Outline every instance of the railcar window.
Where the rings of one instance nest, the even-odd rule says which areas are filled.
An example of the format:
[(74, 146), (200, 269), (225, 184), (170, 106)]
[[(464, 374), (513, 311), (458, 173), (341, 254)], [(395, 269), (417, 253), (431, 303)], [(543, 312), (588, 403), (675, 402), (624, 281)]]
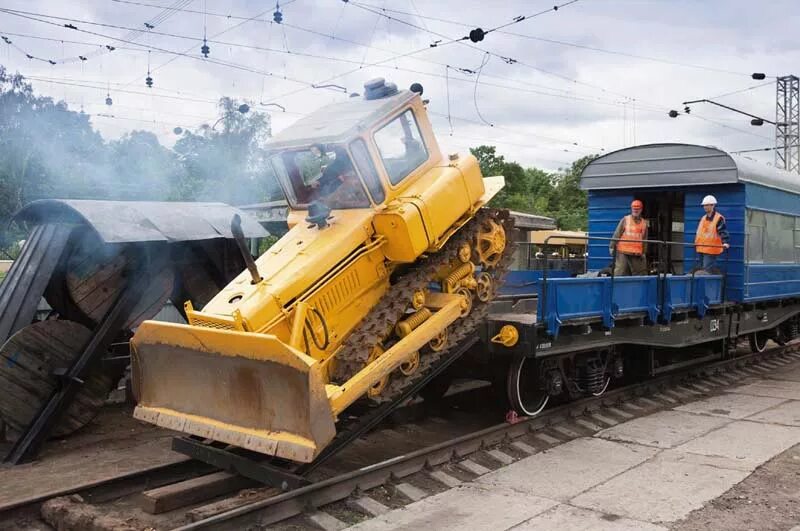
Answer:
[(532, 246), (533, 245), (529, 243), (522, 242), (518, 244), (517, 248), (514, 252), (512, 264), (510, 268), (512, 270), (524, 270), (529, 269), (529, 256)]
[(428, 152), (421, 135), (413, 112), (409, 109), (375, 133), (374, 139), (379, 151), (386, 171), (392, 184), (397, 184), (428, 159)]
[(769, 263), (794, 263), (794, 228), (795, 222), (793, 216), (770, 213), (766, 213), (765, 246), (765, 261)]
[(800, 262), (800, 219), (793, 216), (747, 209), (746, 239), (747, 259), (750, 262), (775, 264)]
[(795, 250), (795, 262), (800, 264), (800, 217), (796, 217), (795, 220), (794, 242)]
[(750, 262), (763, 262), (764, 258), (764, 232), (766, 223), (765, 218), (765, 212), (747, 209), (747, 216), (746, 238), (747, 260)]

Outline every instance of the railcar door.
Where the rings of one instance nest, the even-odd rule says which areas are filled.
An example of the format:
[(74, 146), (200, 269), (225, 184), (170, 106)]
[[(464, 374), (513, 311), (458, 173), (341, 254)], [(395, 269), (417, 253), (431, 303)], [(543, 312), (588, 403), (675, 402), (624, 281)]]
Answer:
[[(649, 224), (648, 239), (657, 240), (675, 242), (683, 242), (684, 236), (684, 192), (662, 191), (636, 194), (637, 198), (643, 201), (644, 205), (643, 214)], [(665, 272), (676, 274), (683, 274), (683, 264), (684, 248), (680, 245), (669, 245), (660, 250), (650, 245), (648, 251), (648, 260), (651, 271)]]

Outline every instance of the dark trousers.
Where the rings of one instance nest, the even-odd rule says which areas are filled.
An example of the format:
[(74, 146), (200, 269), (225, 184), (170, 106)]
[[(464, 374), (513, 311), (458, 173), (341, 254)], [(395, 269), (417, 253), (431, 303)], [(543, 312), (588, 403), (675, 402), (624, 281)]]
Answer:
[(641, 255), (632, 255), (618, 252), (616, 258), (614, 270), (614, 276), (632, 276), (647, 275), (647, 269), (646, 258)]
[(716, 263), (719, 255), (701, 253), (697, 253), (700, 264), (700, 266), (703, 270), (710, 271), (711, 269), (716, 267)]

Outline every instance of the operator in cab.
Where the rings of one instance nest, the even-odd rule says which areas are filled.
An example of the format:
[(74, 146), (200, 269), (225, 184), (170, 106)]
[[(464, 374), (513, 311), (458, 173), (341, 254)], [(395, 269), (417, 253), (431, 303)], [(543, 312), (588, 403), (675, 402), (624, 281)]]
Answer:
[(729, 237), (724, 216), (716, 211), (717, 201), (713, 195), (706, 195), (702, 202), (705, 213), (699, 221), (695, 239), (695, 247), (700, 267), (703, 271), (710, 272), (715, 266), (719, 255), (730, 247), (729, 242)]
[[(355, 177), (353, 168), (346, 153), (343, 148), (337, 146), (333, 148), (334, 158), (330, 163), (323, 167), (321, 177), (311, 186), (316, 189), (318, 197), (327, 197), (336, 191), (339, 187), (350, 179)], [(311, 152), (318, 157), (322, 157), (325, 153), (321, 145), (315, 145), (311, 147)]]
[(624, 216), (620, 221), (613, 235), (609, 247), (609, 252), (613, 256), (616, 247), (616, 257), (614, 265), (614, 276), (647, 275), (646, 252), (646, 243), (648, 232), (647, 221), (642, 218), (643, 202), (637, 199), (631, 202), (631, 214)]

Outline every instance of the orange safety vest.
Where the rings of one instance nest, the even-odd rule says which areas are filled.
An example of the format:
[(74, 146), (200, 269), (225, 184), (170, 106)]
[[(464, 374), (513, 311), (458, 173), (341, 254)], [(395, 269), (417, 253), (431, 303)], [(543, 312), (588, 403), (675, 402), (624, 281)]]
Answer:
[(624, 218), (624, 226), (623, 231), (617, 244), (617, 251), (625, 254), (638, 255), (643, 255), (643, 244), (646, 228), (646, 222), (643, 218), (638, 224), (633, 221), (633, 215), (626, 215)]
[(695, 240), (696, 252), (711, 255), (718, 255), (723, 252), (722, 239), (717, 231), (717, 226), (720, 219), (724, 219), (720, 213), (715, 212), (712, 219), (708, 220), (707, 215), (703, 215), (698, 225)]

